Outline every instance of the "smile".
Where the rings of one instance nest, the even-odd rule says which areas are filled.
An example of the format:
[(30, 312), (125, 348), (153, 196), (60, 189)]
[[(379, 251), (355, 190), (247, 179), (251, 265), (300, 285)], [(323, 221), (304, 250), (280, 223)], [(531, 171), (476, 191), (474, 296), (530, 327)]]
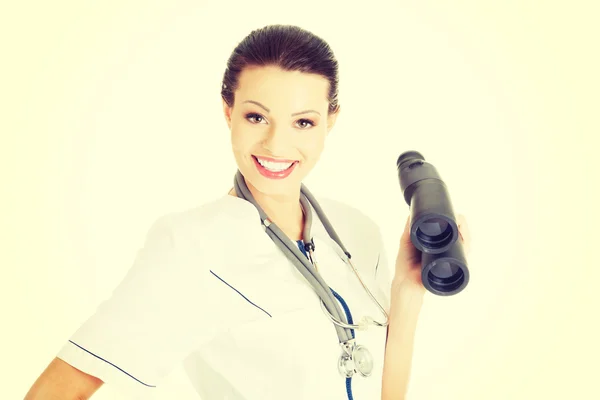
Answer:
[(288, 176), (292, 172), (299, 161), (295, 160), (276, 160), (262, 157), (258, 157), (253, 155), (252, 157), (254, 161), (257, 168), (262, 175), (269, 178), (278, 179), (284, 178)]
[(268, 159), (263, 158), (255, 157), (260, 164), (267, 169), (272, 171), (275, 172), (280, 172), (289, 168), (295, 161), (277, 161), (279, 162), (272, 161)]

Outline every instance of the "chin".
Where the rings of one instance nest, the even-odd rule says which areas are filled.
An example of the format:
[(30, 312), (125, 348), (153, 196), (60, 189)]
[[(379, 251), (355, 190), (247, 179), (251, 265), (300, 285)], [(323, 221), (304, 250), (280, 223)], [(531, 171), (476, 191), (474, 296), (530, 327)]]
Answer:
[(251, 184), (258, 190), (262, 193), (269, 195), (286, 195), (293, 194), (297, 191), (300, 186), (300, 182), (294, 179), (272, 180), (263, 177), (259, 175), (256, 179), (251, 181)]
[(266, 195), (278, 196), (285, 195), (296, 195), (301, 183), (301, 178), (296, 174), (300, 171), (293, 171), (292, 174), (282, 179), (274, 179), (263, 176), (253, 165), (251, 169), (243, 174), (247, 182), (260, 192)]

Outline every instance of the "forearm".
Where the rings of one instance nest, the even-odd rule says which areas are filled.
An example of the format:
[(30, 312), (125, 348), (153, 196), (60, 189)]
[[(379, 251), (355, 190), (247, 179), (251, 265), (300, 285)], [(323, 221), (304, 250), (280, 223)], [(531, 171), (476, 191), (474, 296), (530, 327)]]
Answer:
[(404, 291), (393, 283), (391, 293), (390, 314), (384, 362), (382, 382), (382, 400), (400, 400), (404, 399), (408, 388), (413, 352), (415, 331), (423, 299), (421, 294)]

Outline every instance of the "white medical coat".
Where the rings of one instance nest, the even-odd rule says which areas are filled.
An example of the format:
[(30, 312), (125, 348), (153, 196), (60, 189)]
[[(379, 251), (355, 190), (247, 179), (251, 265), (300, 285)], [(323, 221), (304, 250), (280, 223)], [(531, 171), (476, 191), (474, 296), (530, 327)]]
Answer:
[[(314, 399), (347, 400), (346, 381), (338, 372), (337, 363), (342, 350), (332, 322), (324, 313), (317, 294), (288, 258), (263, 230), (257, 209), (246, 200), (226, 195), (199, 207), (163, 216), (154, 223), (130, 270), (112, 294), (68, 340), (57, 356), (74, 367), (98, 378), (135, 399), (148, 398), (156, 386), (177, 366), (182, 365), (202, 400), (279, 400)], [(347, 249), (364, 282), (387, 311), (392, 276), (377, 225), (365, 215), (346, 204), (316, 196), (319, 203)], [(342, 250), (328, 235), (313, 209), (313, 223), (311, 229), (319, 271), (327, 284), (344, 298), (356, 322), (366, 315), (383, 322), (384, 317), (365, 291), (351, 269), (341, 258)], [(354, 400), (380, 399), (386, 328), (371, 325), (367, 331), (355, 330), (356, 342), (367, 347), (374, 358), (374, 371), (368, 379), (356, 374), (351, 380)]]

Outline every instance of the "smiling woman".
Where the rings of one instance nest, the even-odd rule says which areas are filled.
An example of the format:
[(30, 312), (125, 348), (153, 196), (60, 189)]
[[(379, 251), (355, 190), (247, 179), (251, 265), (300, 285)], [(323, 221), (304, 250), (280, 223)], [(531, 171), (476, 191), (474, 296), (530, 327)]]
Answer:
[(223, 101), (224, 114), (231, 132), (232, 149), (239, 169), (254, 197), (267, 208), (275, 222), (285, 227), (291, 225), (300, 227), (302, 215), (298, 200), (300, 193), (300, 185), (318, 161), (324, 148), (326, 136), (334, 125), (337, 112), (328, 112), (328, 80), (320, 75), (285, 70), (276, 65), (261, 66), (247, 66), (238, 76), (235, 102), (229, 103), (226, 96)]
[(28, 393), (27, 400), (89, 398), (104, 382), (119, 388), (136, 398), (144, 398), (180, 363), (203, 400), (313, 399), (348, 400), (402, 399), (406, 390), (414, 329), (419, 311), (422, 288), (390, 292), (395, 280), (387, 264), (385, 251), (378, 226), (365, 214), (343, 203), (308, 194), (302, 183), (320, 159), (327, 138), (339, 114), (337, 61), (327, 43), (312, 33), (295, 26), (272, 25), (251, 32), (233, 51), (224, 74), (221, 94), (223, 110), (238, 170), (231, 190), (218, 199), (190, 210), (177, 212), (159, 218), (151, 228), (144, 244), (126, 277), (96, 312), (74, 333)]
[(295, 26), (272, 25), (253, 31), (240, 42), (228, 60), (221, 91), (224, 112), (231, 135), (232, 149), (238, 166), (251, 193), (275, 222), (295, 237), (299, 236), (303, 215), (298, 203), (301, 182), (305, 179), (318, 161), (324, 148), (326, 137), (334, 125), (340, 109), (338, 102), (338, 62), (327, 42), (312, 33)]

